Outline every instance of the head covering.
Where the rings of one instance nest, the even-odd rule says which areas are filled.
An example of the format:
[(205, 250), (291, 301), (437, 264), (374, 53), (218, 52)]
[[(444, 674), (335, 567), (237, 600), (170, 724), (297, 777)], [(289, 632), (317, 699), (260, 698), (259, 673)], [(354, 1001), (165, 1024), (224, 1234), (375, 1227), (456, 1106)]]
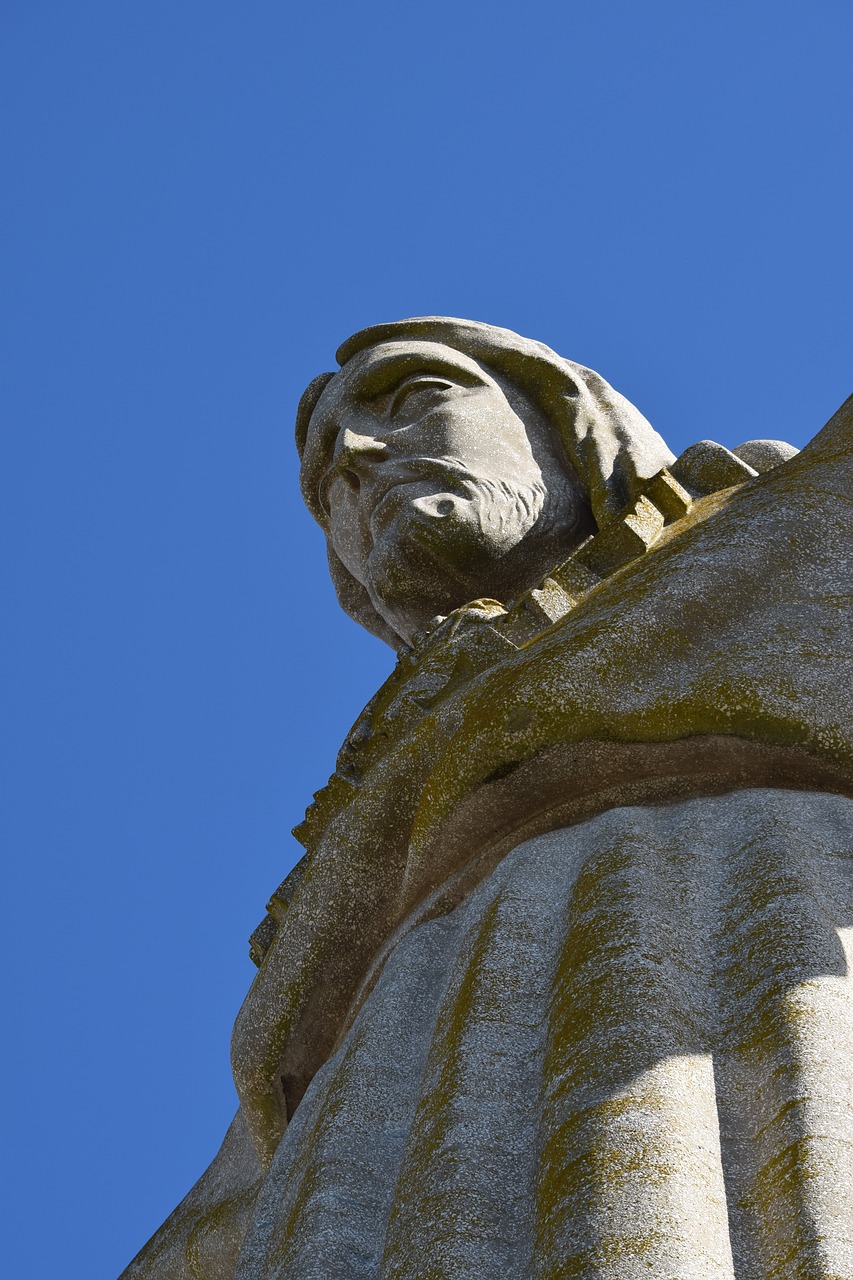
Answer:
[[(381, 343), (410, 339), (437, 343), (459, 351), (519, 388), (538, 408), (560, 437), (570, 462), (587, 491), (596, 522), (601, 527), (637, 496), (644, 483), (675, 459), (673, 453), (640, 412), (593, 371), (561, 357), (544, 344), (521, 337), (509, 330), (473, 321), (443, 317), (420, 317), (368, 327), (353, 335), (338, 348), (337, 359), (342, 369), (357, 353)], [(330, 571), (343, 609), (367, 628), (397, 648), (399, 639), (375, 611), (364, 588), (352, 578), (329, 545)], [(300, 459), (304, 450), (310, 418), (324, 388), (335, 375), (327, 372), (314, 380), (302, 396), (297, 413), (296, 436)], [(319, 523), (324, 524), (315, 496), (305, 492), (305, 501)]]

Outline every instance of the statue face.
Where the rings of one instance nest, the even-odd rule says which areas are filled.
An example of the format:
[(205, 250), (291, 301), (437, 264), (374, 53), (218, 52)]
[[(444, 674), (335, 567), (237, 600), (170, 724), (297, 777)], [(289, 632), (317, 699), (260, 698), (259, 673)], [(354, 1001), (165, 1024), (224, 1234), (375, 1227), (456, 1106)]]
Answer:
[(324, 390), (313, 413), (303, 456), (303, 483), (319, 496), (331, 545), (344, 566), (365, 587), (376, 610), (401, 637), (408, 640), (433, 617), (483, 595), (508, 600), (538, 579), (588, 531), (592, 522), (584, 492), (552, 432), (534, 408), (475, 361), (440, 343), (403, 341), (376, 345), (351, 359)]

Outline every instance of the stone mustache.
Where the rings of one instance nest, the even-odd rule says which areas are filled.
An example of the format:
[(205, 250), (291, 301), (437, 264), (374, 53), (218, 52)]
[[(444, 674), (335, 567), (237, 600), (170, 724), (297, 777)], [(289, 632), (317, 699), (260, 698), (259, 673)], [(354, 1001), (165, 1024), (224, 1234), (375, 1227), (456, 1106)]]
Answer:
[(595, 373), (507, 330), (436, 316), (372, 327), (339, 350), (339, 371), (313, 381), (296, 415), (303, 498), (326, 534), (331, 574), (343, 609), (398, 650), (398, 664), (343, 743), (335, 772), (296, 830), (308, 852), (274, 894), (250, 945), (259, 972), (235, 1023), (231, 1055), (241, 1107), (212, 1166), (124, 1273), (124, 1280), (478, 1280), (501, 1276), (548, 1280), (766, 1280), (853, 1277), (853, 992), (849, 971), (853, 934), (853, 648), (849, 612), (853, 574), (853, 399), (799, 452), (779, 441), (750, 440), (733, 451), (703, 440), (676, 458), (643, 416)]

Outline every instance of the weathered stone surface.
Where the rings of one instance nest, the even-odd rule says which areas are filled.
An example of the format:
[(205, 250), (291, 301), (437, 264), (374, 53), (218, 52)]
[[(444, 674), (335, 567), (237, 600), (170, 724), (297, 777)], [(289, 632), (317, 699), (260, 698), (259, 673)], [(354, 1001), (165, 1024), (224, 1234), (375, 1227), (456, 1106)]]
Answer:
[[(299, 411), (306, 497), (330, 537), (330, 560), (344, 607), (401, 648), (397, 668), (359, 718), (298, 833), (308, 849), (297, 874), (274, 894), (252, 950), (261, 968), (235, 1025), (232, 1055), (241, 1115), (217, 1161), (126, 1274), (129, 1280), (470, 1276), (730, 1277), (742, 1280), (853, 1276), (850, 1155), (853, 1079), (848, 1050), (853, 1015), (846, 960), (853, 895), (853, 635), (848, 621), (853, 573), (853, 400), (798, 455), (778, 442), (749, 442), (734, 453), (706, 441), (675, 459), (643, 419), (596, 376), (511, 333), (433, 318), (369, 330), (342, 347), (343, 374), (317, 380)], [(515, 491), (474, 485), (501, 473), (532, 466), (566, 523), (536, 531)], [(437, 562), (456, 587), (426, 607)], [(400, 381), (408, 386), (406, 422), (389, 420)], [(395, 487), (388, 521), (370, 522)], [(379, 365), (399, 382), (370, 382)], [(469, 557), (471, 527), (486, 539)], [(373, 542), (391, 540), (373, 564)]]
[(793, 457), (797, 451), (794, 447), (780, 440), (759, 439), (746, 442), (736, 447), (732, 452), (757, 472), (761, 473), (770, 470)]
[(218, 1154), (208, 1169), (146, 1247), (122, 1274), (122, 1280), (146, 1280), (150, 1277), (174, 1280), (231, 1280), (242, 1241), (255, 1212), (255, 1202), (263, 1176), (261, 1166), (245, 1125), (243, 1113), (238, 1110)]
[(848, 969), (853, 943), (853, 801), (844, 797), (770, 789), (741, 791), (669, 805), (620, 808), (520, 844), (455, 910), (434, 917), (423, 907), (408, 918), (340, 1046), (314, 1079), (272, 1161), (259, 1214), (246, 1240), (235, 1280), (287, 1277), (376, 1278), (590, 1275), (606, 1280), (852, 1274), (853, 1101), (847, 1057), (853, 1026), (853, 991)]
[(343, 606), (361, 622), (396, 646), (416, 634), (437, 612), (446, 613), (477, 597), (511, 598), (531, 586), (595, 528), (637, 496), (640, 485), (673, 460), (671, 452), (643, 416), (598, 375), (506, 330), (466, 321), (429, 317), (366, 329), (340, 348), (341, 372), (314, 380), (300, 406), (297, 424), (304, 500), (327, 533), (331, 571)]
[(676, 479), (693, 492), (707, 495), (745, 482), (758, 474), (757, 470), (748, 465), (742, 458), (715, 442), (704, 440), (691, 446), (673, 463), (672, 472)]

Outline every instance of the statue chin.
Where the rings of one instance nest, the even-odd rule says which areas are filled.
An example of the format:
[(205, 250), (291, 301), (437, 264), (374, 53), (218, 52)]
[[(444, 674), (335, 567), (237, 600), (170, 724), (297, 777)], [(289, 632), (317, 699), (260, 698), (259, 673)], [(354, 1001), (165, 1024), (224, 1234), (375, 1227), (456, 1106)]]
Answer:
[(375, 609), (388, 625), (407, 643), (437, 614), (445, 614), (483, 593), (469, 575), (455, 572), (453, 565), (444, 563), (437, 558), (402, 556), (398, 545), (386, 556), (377, 557), (378, 563), (371, 566), (368, 593)]
[(508, 604), (563, 560), (580, 540), (588, 527), (577, 519), (557, 521), (531, 518), (530, 509), (519, 504), (516, 514), (505, 507), (497, 513), (475, 502), (458, 503), (441, 517), (411, 507), (386, 529), (370, 553), (364, 584), (376, 613), (407, 643), (437, 615), (444, 615), (474, 599), (489, 597)]
[[(377, 537), (365, 567), (350, 562), (350, 566), (366, 588), (376, 612), (407, 642), (438, 614), (446, 614), (473, 599), (488, 596), (507, 602), (558, 562), (578, 540), (579, 513), (576, 497), (570, 487), (556, 482), (550, 495), (541, 485), (523, 487), (505, 481), (499, 486), (471, 477), (465, 485), (466, 493), (419, 494), (399, 508)], [(345, 561), (348, 547), (337, 548)]]
[[(419, 504), (407, 508), (383, 534), (374, 547), (368, 560), (365, 584), (376, 611), (406, 642), (438, 613), (446, 613), (483, 593), (483, 584), (500, 577), (500, 562), (507, 554), (507, 547), (496, 542), (472, 509), (472, 504), (456, 502), (448, 511), (437, 504), (429, 510)], [(522, 539), (525, 531), (516, 530), (516, 542)]]

